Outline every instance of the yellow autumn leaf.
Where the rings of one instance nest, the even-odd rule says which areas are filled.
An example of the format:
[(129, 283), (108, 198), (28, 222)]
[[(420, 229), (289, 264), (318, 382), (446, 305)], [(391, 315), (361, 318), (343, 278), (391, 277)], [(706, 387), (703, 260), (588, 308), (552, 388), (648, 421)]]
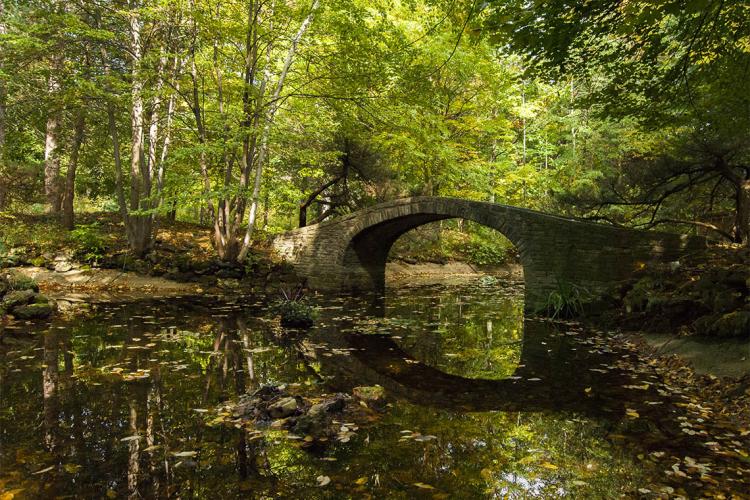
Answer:
[(418, 482), (416, 483), (412, 483), (419, 488), (424, 489), (431, 489), (429, 490), (435, 489), (434, 487), (430, 485), (425, 483)]
[(15, 496), (19, 494), (23, 491), (22, 487), (17, 489), (9, 490), (0, 494), (0, 500), (11, 500), (15, 498), (17, 497)]

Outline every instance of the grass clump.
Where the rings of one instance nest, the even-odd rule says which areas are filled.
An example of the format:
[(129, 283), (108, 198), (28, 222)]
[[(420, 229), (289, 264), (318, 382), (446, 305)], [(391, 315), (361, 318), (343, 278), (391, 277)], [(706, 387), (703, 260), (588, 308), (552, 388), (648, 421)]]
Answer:
[(305, 302), (303, 288), (300, 286), (295, 290), (285, 289), (281, 289), (282, 299), (273, 306), (273, 311), (280, 316), (281, 326), (289, 328), (308, 328), (312, 326), (314, 322), (315, 313), (314, 308)]

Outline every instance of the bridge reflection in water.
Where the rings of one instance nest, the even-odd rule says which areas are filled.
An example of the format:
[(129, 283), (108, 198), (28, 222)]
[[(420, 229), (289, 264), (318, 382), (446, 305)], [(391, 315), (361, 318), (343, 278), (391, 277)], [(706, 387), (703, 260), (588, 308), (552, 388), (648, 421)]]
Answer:
[[(502, 379), (476, 379), (448, 373), (417, 360), (402, 348), (392, 335), (372, 333), (357, 333), (340, 324), (316, 329), (310, 336), (300, 340), (298, 344), (307, 361), (319, 362), (320, 372), (333, 391), (350, 392), (354, 386), (381, 385), (392, 396), (420, 405), (455, 411), (517, 411), (572, 410), (592, 416), (613, 415), (623, 412), (621, 393), (618, 389), (612, 395), (598, 390), (594, 393), (585, 390), (594, 386), (620, 388), (627, 383), (626, 376), (620, 371), (603, 369), (602, 366), (614, 361), (612, 357), (590, 352), (579, 338), (584, 333), (578, 328), (562, 328), (549, 322), (527, 319), (523, 323), (523, 337), (518, 365), (512, 375)], [(328, 351), (348, 352), (348, 355), (325, 356), (321, 354)]]

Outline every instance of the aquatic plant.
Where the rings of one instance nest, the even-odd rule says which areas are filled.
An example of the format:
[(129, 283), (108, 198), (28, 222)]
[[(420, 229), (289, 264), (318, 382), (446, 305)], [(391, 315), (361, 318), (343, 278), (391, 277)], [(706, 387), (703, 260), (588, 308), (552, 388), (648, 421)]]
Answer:
[(557, 279), (557, 288), (550, 293), (542, 310), (547, 315), (552, 319), (577, 317), (583, 314), (585, 304), (591, 300), (592, 296), (591, 292), (586, 288)]
[(280, 316), (281, 326), (291, 328), (308, 328), (312, 326), (314, 322), (315, 311), (313, 307), (306, 303), (304, 295), (304, 289), (300, 284), (295, 290), (281, 288), (282, 299), (275, 304), (273, 308), (274, 312)]

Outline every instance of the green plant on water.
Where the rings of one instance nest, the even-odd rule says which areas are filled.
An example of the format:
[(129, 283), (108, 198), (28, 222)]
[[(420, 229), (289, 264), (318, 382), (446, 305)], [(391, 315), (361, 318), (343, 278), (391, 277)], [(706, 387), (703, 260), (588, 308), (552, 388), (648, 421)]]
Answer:
[(69, 233), (69, 238), (75, 248), (75, 257), (90, 264), (98, 264), (104, 256), (106, 251), (106, 243), (100, 231), (98, 224), (88, 224), (84, 225), (80, 225)]
[(285, 327), (296, 328), (308, 328), (313, 325), (315, 314), (314, 308), (305, 302), (303, 288), (300, 286), (294, 290), (290, 289), (281, 289), (282, 299), (275, 304), (272, 309), (274, 313), (280, 315), (281, 325)]
[(592, 296), (589, 290), (583, 287), (558, 279), (556, 290), (550, 292), (543, 310), (552, 319), (570, 318), (577, 317), (583, 314), (585, 304), (590, 301)]

